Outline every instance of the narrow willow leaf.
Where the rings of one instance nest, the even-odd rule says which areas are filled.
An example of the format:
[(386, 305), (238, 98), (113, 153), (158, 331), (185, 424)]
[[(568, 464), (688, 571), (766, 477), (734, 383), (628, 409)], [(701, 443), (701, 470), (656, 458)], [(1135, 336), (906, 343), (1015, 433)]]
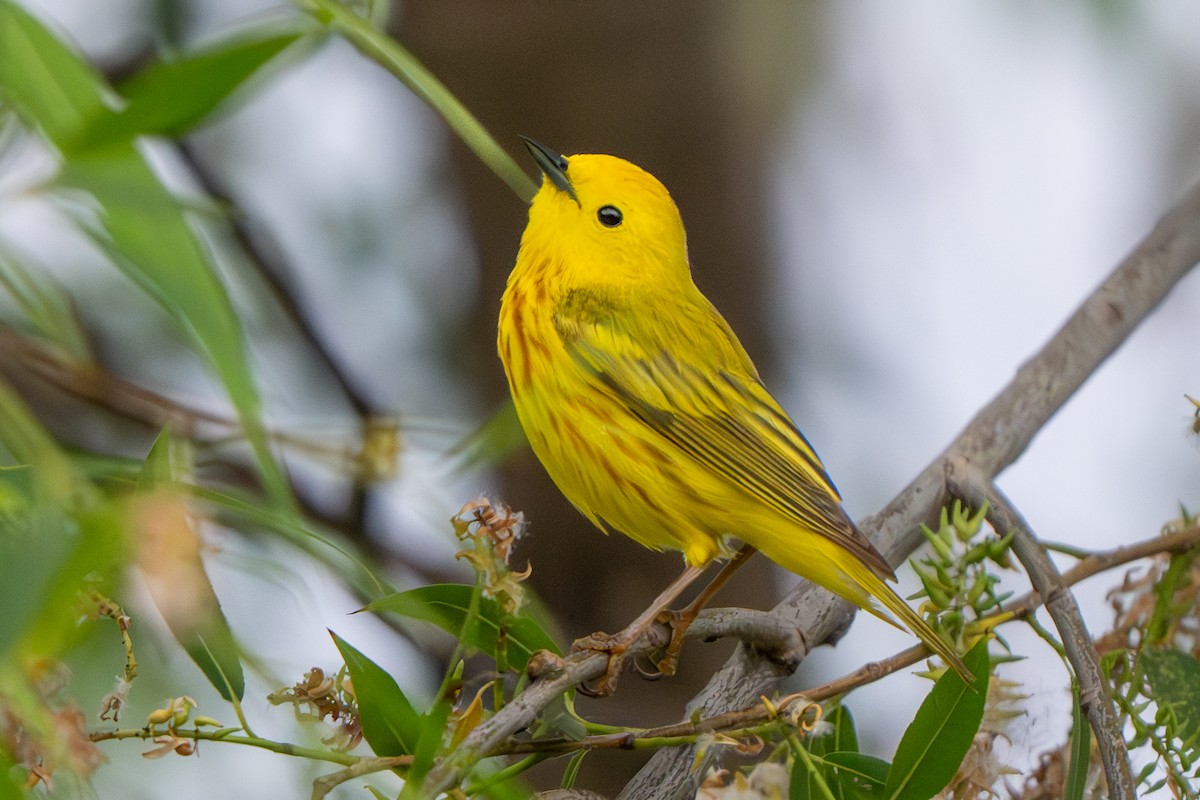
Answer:
[(987, 696), (990, 668), (986, 639), (979, 642), (962, 660), (975, 677), (974, 685), (969, 687), (955, 672), (949, 670), (940, 678), (924, 701), (901, 739), (888, 777), (884, 795), (892, 800), (928, 800), (949, 783), (969, 748), (981, 722)]
[(495, 659), (497, 643), (502, 631), (505, 635), (506, 656), (510, 667), (521, 673), (534, 651), (545, 649), (561, 655), (561, 650), (538, 621), (528, 615), (506, 616), (494, 600), (486, 597), (479, 597), (475, 618), (468, 623), (474, 587), (462, 584), (434, 584), (386, 596), (367, 605), (363, 610), (375, 612), (387, 611), (406, 617), (432, 623)]
[(202, 244), (181, 204), (167, 191), (132, 142), (72, 156), (65, 164), (58, 180), (61, 188), (86, 191), (99, 206), (98, 225), (83, 226), (126, 274), (161, 305), (199, 345), (202, 353), (215, 369), (239, 414), (243, 429), (256, 455), (261, 473), (270, 495), (282, 506), (290, 505), (290, 489), (270, 450), (261, 419), (260, 398), (246, 350), (241, 323), (219, 278), (210, 251)]
[(189, 505), (190, 496), (176, 485), (182, 476), (175, 462), (177, 445), (165, 429), (156, 439), (144, 463), (138, 485), (139, 493), (129, 503), (130, 528), (137, 534), (138, 563), (151, 596), (175, 638), (226, 701), (244, 696), (244, 679), (240, 651), (200, 556), (200, 541), (192, 526)]
[[(239, 649), (202, 561), (200, 540), (191, 523), (187, 493), (174, 487), (163, 486), (141, 491), (128, 501), (127, 524), (136, 537), (138, 566), (150, 595), (175, 638), (226, 701), (242, 699), (245, 687)], [(152, 456), (150, 470), (159, 468), (161, 456)], [(158, 453), (165, 451), (165, 438), (160, 437)]]
[(565, 789), (569, 789), (573, 788), (584, 759), (587, 755), (589, 751), (585, 749), (581, 749), (572, 756), (564, 770), (562, 779), (560, 784), (560, 788)]
[(349, 671), (357, 700), (364, 738), (378, 757), (414, 754), (428, 720), (415, 710), (392, 676), (331, 630), (330, 635), (341, 654)]
[(1082, 800), (1086, 786), (1091, 744), (1091, 727), (1082, 712), (1078, 684), (1072, 684), (1072, 727), (1070, 737), (1070, 752), (1065, 781), (1063, 800)]
[(153, 63), (116, 88), (128, 103), (118, 113), (99, 116), (72, 145), (71, 150), (83, 150), (121, 141), (128, 141), (139, 135), (180, 136), (201, 122), (265, 65), (301, 37), (300, 31), (281, 31), (275, 27), (257, 31), (241, 31), (233, 38), (174, 60)]
[(337, 0), (297, 0), (297, 5), (329, 29), (339, 34), (365, 55), (378, 63), (404, 83), (414, 94), (432, 107), (471, 150), (525, 202), (530, 201), (539, 186), (514, 161), (461, 102), (422, 64), (407, 50), (351, 7)]
[(96, 117), (109, 112), (103, 101), (104, 82), (98, 73), (33, 16), (9, 0), (0, 0), (0, 100), (12, 107), (27, 124), (38, 129), (52, 142), (60, 147), (74, 138)]

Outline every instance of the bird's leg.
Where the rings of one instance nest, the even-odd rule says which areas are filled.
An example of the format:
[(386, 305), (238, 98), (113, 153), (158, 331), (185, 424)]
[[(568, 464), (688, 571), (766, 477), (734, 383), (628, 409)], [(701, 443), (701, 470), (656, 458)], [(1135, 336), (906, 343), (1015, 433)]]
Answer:
[(575, 641), (572, 646), (573, 651), (589, 650), (607, 653), (609, 658), (606, 671), (593, 685), (581, 684), (577, 689), (586, 696), (601, 697), (609, 695), (613, 691), (627, 651), (652, 627), (672, 602), (703, 573), (703, 567), (689, 566), (652, 602), (650, 606), (622, 631), (616, 634), (595, 633)]
[(655, 664), (656, 673), (642, 672), (643, 677), (654, 678), (673, 675), (676, 671), (679, 651), (681, 650), (686, 632), (698, 615), (736, 571), (757, 550), (750, 545), (744, 543), (734, 557), (724, 564), (718, 573), (690, 604), (679, 610), (663, 609), (654, 620), (668, 625), (671, 629), (671, 638), (665, 650), (664, 656)]

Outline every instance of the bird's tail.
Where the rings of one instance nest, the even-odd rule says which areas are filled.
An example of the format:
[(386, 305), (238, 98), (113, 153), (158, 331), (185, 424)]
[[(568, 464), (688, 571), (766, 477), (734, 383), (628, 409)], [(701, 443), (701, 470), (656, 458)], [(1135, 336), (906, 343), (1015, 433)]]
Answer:
[(868, 566), (834, 543), (814, 535), (806, 547), (798, 548), (794, 545), (780, 549), (760, 547), (767, 556), (780, 565), (808, 578), (845, 598), (890, 624), (907, 629), (918, 638), (969, 684), (974, 682), (973, 676), (954, 649), (917, 614), (891, 587)]
[[(897, 619), (960, 676), (969, 685), (974, 684), (974, 677), (952, 647), (884, 581), (864, 566), (856, 565), (862, 574), (851, 576), (871, 597), (862, 607), (876, 616), (894, 625)], [(881, 610), (876, 603), (883, 606)]]

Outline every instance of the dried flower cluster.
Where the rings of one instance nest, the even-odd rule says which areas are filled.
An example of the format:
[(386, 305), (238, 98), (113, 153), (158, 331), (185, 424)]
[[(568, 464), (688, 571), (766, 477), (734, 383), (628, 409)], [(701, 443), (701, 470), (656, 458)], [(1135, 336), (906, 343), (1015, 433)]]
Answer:
[(268, 695), (268, 701), (274, 705), (292, 704), (298, 719), (308, 721), (323, 721), (327, 719), (336, 725), (333, 734), (321, 740), (326, 744), (344, 751), (352, 749), (362, 740), (362, 732), (356, 698), (351, 680), (345, 668), (330, 676), (322, 669), (314, 667), (306, 673), (301, 681), (292, 686), (280, 689)]
[(458, 540), (471, 543), (471, 548), (458, 552), (455, 557), (468, 561), (482, 580), (482, 590), (485, 596), (495, 599), (505, 613), (512, 614), (519, 610), (523, 602), (523, 589), (520, 584), (531, 574), (531, 566), (520, 572), (510, 571), (509, 562), (515, 544), (525, 533), (527, 525), (523, 512), (514, 512), (507, 504), (493, 502), (484, 495), (464, 505), (451, 521)]

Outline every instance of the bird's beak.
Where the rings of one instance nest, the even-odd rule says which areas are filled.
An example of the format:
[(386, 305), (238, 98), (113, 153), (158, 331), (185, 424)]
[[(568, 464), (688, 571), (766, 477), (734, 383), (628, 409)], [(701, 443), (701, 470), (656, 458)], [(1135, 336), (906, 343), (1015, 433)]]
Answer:
[(528, 137), (520, 136), (540, 169), (551, 182), (579, 205), (579, 201), (571, 184), (566, 175), (568, 162), (565, 157), (546, 146)]

